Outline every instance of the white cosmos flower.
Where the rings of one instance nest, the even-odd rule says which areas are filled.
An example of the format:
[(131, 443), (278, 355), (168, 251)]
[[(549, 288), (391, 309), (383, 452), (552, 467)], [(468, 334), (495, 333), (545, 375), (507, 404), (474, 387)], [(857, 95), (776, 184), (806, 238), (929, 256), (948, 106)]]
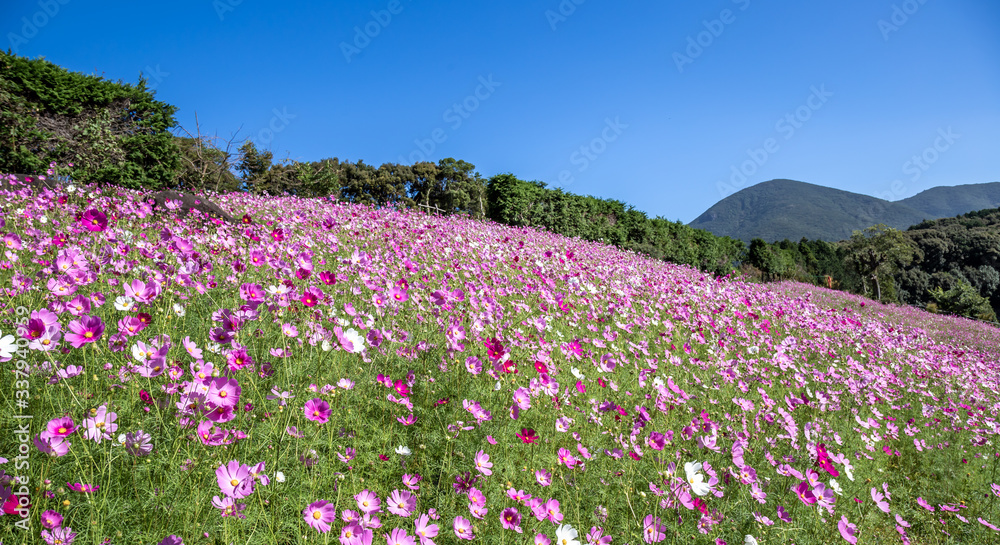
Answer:
[(355, 330), (352, 328), (344, 332), (343, 336), (351, 342), (352, 346), (351, 353), (357, 353), (361, 352), (365, 349), (364, 338)]
[(706, 495), (710, 490), (710, 485), (705, 482), (705, 476), (701, 473), (702, 467), (702, 463), (698, 462), (687, 462), (685, 465), (685, 469), (687, 480), (691, 487), (693, 493), (699, 496)]
[(744, 545), (758, 545), (758, 541), (751, 535), (745, 535), (745, 540)]
[(284, 483), (286, 479), (284, 474), (280, 471), (276, 471), (275, 476), (275, 481), (278, 483)]
[(836, 493), (841, 496), (843, 493), (842, 489), (835, 479), (831, 479), (829, 484), (831, 489)]
[(326, 352), (330, 351), (332, 349), (332, 345), (329, 340), (323, 340), (321, 346), (322, 350)]
[(579, 380), (584, 380), (584, 376), (577, 367), (572, 367), (571, 370), (572, 374)]
[(0, 356), (6, 360), (13, 358), (14, 355), (17, 350), (16, 340), (14, 336), (9, 334), (0, 338)]
[(175, 313), (178, 317), (182, 317), (185, 316), (186, 312), (185, 308), (181, 305), (177, 303), (173, 304), (173, 309)]
[(577, 538), (578, 538), (578, 531), (568, 524), (564, 525), (560, 525), (556, 530), (556, 545), (581, 545)]
[(403, 445), (399, 445), (395, 450), (396, 453), (405, 456), (411, 455), (411, 451), (407, 446)]
[(122, 311), (131, 311), (134, 305), (134, 300), (127, 296), (120, 296), (116, 298), (114, 305), (117, 310)]

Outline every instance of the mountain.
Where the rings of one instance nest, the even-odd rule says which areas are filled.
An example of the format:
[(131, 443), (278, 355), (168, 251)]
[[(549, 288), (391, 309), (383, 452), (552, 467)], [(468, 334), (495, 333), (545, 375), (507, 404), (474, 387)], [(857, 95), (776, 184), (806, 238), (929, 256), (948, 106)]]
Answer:
[(848, 239), (853, 232), (880, 223), (899, 229), (905, 229), (924, 220), (955, 216), (976, 210), (1000, 207), (1000, 182), (932, 188), (907, 199), (893, 202), (865, 195), (792, 180), (780, 179), (765, 182), (743, 189), (721, 200), (688, 225), (705, 230), (719, 236), (727, 236), (748, 242), (755, 237), (770, 242), (786, 239), (797, 241), (802, 238), (831, 241)]

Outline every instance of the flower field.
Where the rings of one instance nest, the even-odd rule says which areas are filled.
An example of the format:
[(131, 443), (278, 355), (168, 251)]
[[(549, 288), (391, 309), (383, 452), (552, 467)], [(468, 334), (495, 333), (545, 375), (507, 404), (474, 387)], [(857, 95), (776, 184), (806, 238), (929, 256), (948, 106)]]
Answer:
[(711, 276), (602, 245), (528, 229), (320, 200), (223, 195), (217, 201), (238, 223), (152, 212), (137, 192), (84, 188), (29, 196), (27, 189), (0, 191), (4, 256), (0, 265), (0, 359), (3, 364), (0, 424), (1, 543), (228, 544), (328, 543), (409, 545), (443, 543), (623, 544), (656, 543), (997, 543), (1000, 539), (998, 422), (1000, 335), (988, 325), (875, 304), (849, 295), (797, 284), (765, 286)]

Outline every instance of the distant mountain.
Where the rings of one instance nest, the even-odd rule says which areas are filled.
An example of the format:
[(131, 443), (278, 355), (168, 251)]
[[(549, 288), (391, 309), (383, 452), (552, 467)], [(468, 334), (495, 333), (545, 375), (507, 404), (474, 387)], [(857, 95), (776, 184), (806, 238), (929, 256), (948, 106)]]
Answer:
[(1000, 182), (932, 188), (910, 198), (892, 202), (869, 196), (798, 181), (779, 179), (765, 182), (743, 189), (721, 200), (688, 225), (707, 230), (716, 235), (733, 237), (748, 242), (755, 237), (770, 242), (786, 239), (797, 241), (803, 238), (832, 241), (848, 239), (852, 232), (880, 223), (899, 229), (905, 229), (924, 220), (955, 216), (973, 211), (1000, 206)]

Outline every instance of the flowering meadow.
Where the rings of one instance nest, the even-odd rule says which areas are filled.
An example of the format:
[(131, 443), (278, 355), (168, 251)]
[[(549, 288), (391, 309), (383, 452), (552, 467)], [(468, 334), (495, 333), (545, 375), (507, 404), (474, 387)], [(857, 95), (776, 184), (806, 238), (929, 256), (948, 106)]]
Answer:
[(3, 364), (0, 424), (1, 543), (96, 544), (269, 544), (320, 543), (412, 545), (473, 542), (573, 545), (663, 543), (997, 543), (1000, 539), (998, 336), (988, 325), (914, 312), (890, 312), (807, 285), (766, 286), (708, 275), (602, 245), (523, 228), (319, 200), (222, 195), (214, 199), (239, 222), (153, 212), (139, 193), (120, 189), (73, 188), (37, 193), (10, 187), (0, 193), (2, 235), (0, 353)]

